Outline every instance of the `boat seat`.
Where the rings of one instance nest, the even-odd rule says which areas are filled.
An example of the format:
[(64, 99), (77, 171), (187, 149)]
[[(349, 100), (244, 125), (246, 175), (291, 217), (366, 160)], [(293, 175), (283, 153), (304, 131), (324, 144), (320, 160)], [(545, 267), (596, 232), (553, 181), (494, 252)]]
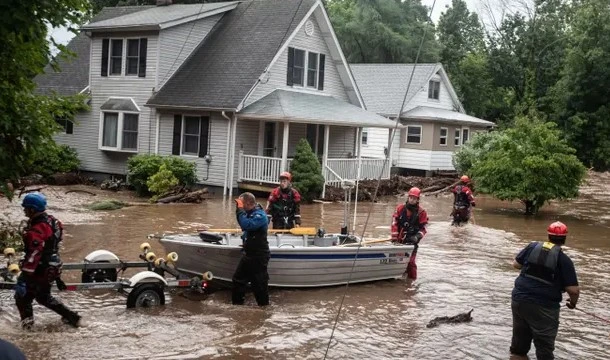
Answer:
[(199, 233), (199, 237), (205, 242), (211, 243), (220, 244), (224, 238), (220, 235), (216, 233), (213, 233), (204, 231)]

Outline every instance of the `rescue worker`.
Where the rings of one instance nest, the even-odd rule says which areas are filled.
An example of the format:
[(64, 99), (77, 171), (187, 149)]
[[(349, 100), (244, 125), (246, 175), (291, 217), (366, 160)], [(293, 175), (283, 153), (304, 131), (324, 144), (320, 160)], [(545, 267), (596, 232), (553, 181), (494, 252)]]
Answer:
[(510, 349), (512, 359), (526, 359), (533, 339), (536, 350), (536, 357), (540, 360), (554, 359), (554, 346), (559, 324), (559, 315), (563, 292), (567, 292), (569, 296), (566, 305), (569, 309), (574, 309), (578, 301), (580, 291), (573, 262), (562, 250), (561, 246), (565, 244), (568, 230), (565, 224), (558, 221), (549, 225), (547, 231), (549, 239), (545, 242), (532, 242), (519, 252), (513, 263), (514, 267), (521, 270), (520, 275), (516, 278), (512, 296), (513, 333)]
[(60, 277), (62, 264), (59, 255), (59, 245), (63, 237), (63, 228), (61, 222), (46, 212), (47, 201), (44, 195), (40, 193), (30, 193), (24, 197), (22, 204), (25, 214), (29, 219), (23, 235), (24, 248), (25, 254), (21, 266), (21, 271), (15, 289), (15, 297), (16, 305), (20, 313), (23, 328), (30, 330), (34, 322), (32, 303), (34, 299), (40, 304), (61, 315), (64, 322), (78, 328), (81, 316), (67, 307), (50, 294), (52, 282), (56, 282), (61, 291), (66, 288)]
[(247, 192), (242, 194), (235, 200), (236, 204), (236, 214), (239, 225), (243, 231), (242, 239), (243, 241), (243, 254), (233, 276), (232, 303), (235, 305), (243, 305), (248, 283), (250, 283), (256, 300), (259, 306), (264, 306), (269, 305), (268, 283), (269, 279), (267, 267), (270, 257), (270, 252), (267, 238), (268, 224), (267, 216), (261, 206), (256, 203), (256, 199), (252, 193)]
[(280, 186), (272, 190), (269, 196), (266, 211), (272, 222), (273, 222), (273, 229), (291, 229), (301, 225), (300, 205), (301, 197), (300, 193), (291, 186), (292, 175), (288, 172), (282, 172), (279, 177), (280, 182)]
[(471, 212), (471, 208), (475, 206), (475, 201), (472, 190), (469, 188), (470, 180), (467, 175), (463, 175), (460, 179), (460, 183), (451, 190), (454, 195), (454, 201), (452, 214), (453, 220), (452, 225), (459, 225), (460, 221), (466, 223), (470, 218)]
[(408, 193), (408, 198), (405, 204), (398, 205), (393, 215), (391, 227), (391, 241), (406, 244), (411, 244), (415, 247), (410, 257), (406, 272), (408, 278), (414, 280), (417, 278), (417, 272), (416, 257), (419, 243), (426, 233), (426, 226), (428, 222), (428, 217), (426, 212), (419, 204), (421, 190), (416, 187), (412, 187)]

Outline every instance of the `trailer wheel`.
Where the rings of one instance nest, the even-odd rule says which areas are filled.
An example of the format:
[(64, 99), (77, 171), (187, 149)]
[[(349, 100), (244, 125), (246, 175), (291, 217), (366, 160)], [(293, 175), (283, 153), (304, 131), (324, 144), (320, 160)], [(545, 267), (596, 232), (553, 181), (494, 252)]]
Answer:
[[(118, 277), (116, 269), (110, 268), (108, 269), (91, 269), (82, 271), (81, 282), (84, 283), (111, 282), (116, 282)], [(108, 261), (98, 261), (97, 263), (108, 263)]]
[(165, 296), (163, 290), (163, 288), (160, 283), (145, 283), (136, 285), (133, 289), (129, 294), (127, 300), (127, 308), (146, 307), (156, 306), (165, 304)]

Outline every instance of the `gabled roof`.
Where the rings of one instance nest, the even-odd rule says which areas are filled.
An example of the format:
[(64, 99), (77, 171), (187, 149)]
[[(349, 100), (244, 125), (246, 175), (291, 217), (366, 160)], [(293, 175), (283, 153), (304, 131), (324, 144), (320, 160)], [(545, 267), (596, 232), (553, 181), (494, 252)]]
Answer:
[(412, 73), (413, 75), (406, 98), (405, 105), (425, 86), (433, 75), (440, 71), (444, 76), (451, 95), (461, 108), (461, 105), (443, 69), (441, 64), (349, 64), (358, 87), (368, 110), (387, 116), (396, 116), (404, 99)]
[(391, 120), (331, 96), (278, 89), (246, 107), (237, 114), (238, 118), (260, 120), (275, 120), (280, 119), (291, 122), (345, 126), (394, 128), (396, 124)]
[(236, 109), (284, 43), (310, 9), (316, 4), (316, 0), (253, 0), (242, 2), (232, 11), (224, 15), (204, 41), (203, 45), (185, 62), (159, 91), (146, 104), (155, 107), (191, 108)]
[(495, 123), (455, 111), (431, 107), (419, 106), (401, 114), (401, 118), (431, 121), (437, 121), (445, 123), (451, 123), (463, 125), (469, 125), (491, 127), (495, 126)]
[[(90, 50), (90, 40), (85, 33), (81, 33), (71, 40), (67, 46), (70, 51), (74, 52), (76, 56), (62, 57), (58, 58), (59, 72), (56, 72), (49, 64), (44, 68), (45, 73), (36, 76), (34, 80), (37, 85), (37, 93), (43, 94), (47, 95), (54, 91), (61, 95), (74, 95), (84, 90), (89, 84)], [(138, 12), (151, 8), (151, 6), (126, 6), (122, 7), (103, 8), (100, 13), (93, 18), (92, 21), (100, 21)]]
[(80, 28), (86, 31), (107, 31), (146, 30), (159, 30), (182, 24), (214, 15), (234, 9), (238, 3), (236, 0), (229, 2), (210, 3), (190, 4), (179, 4), (167, 6), (158, 6), (150, 7), (142, 11), (104, 20), (92, 22)]

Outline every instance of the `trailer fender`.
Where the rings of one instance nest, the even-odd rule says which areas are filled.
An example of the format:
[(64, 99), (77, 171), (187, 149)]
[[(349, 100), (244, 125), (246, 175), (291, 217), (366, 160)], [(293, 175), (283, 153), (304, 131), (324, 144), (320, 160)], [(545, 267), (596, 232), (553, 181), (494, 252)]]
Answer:
[(97, 250), (90, 253), (85, 257), (85, 261), (90, 262), (107, 262), (112, 263), (116, 262), (116, 263), (120, 262), (120, 259), (113, 253), (109, 251), (105, 250)]
[(155, 283), (160, 282), (167, 286), (167, 280), (163, 277), (156, 273), (151, 271), (143, 271), (136, 274), (129, 279), (130, 287), (134, 287), (140, 283)]

